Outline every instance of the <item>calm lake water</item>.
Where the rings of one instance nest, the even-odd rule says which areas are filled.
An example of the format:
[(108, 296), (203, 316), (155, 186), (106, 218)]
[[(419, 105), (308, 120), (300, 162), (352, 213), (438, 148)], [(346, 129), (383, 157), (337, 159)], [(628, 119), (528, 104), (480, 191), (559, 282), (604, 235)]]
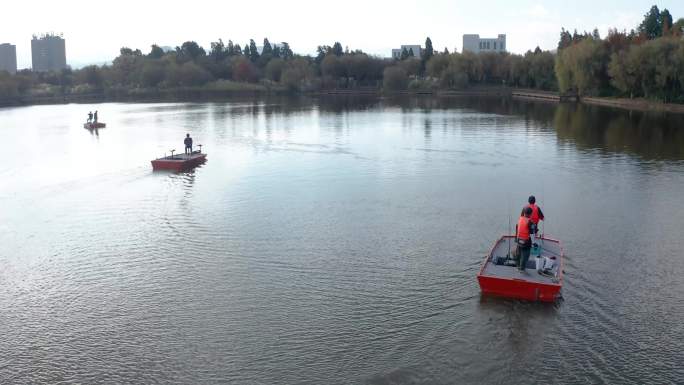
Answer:
[[(590, 107), (482, 99), (283, 98), (214, 103), (59, 105), (0, 109), (4, 156), (0, 172), (0, 383), (450, 384), (457, 383), (680, 383), (684, 377), (684, 118)], [(546, 215), (545, 234), (563, 240), (566, 253), (564, 299), (553, 306), (481, 296), (475, 276), (488, 249), (509, 227), (530, 194), (535, 194)], [(182, 139), (189, 132), (208, 154), (208, 162), (190, 173), (152, 172), (149, 161), (174, 149), (182, 151)], [(96, 110), (108, 127), (92, 133), (82, 128), (88, 110)]]

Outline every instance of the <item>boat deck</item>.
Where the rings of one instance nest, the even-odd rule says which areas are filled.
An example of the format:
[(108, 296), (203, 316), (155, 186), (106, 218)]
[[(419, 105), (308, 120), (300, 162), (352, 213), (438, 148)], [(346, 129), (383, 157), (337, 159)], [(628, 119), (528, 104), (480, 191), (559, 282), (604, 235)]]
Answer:
[[(561, 276), (561, 263), (562, 253), (560, 242), (551, 239), (539, 238), (535, 241), (539, 246), (538, 248), (532, 248), (528, 262), (526, 266), (525, 273), (520, 273), (516, 266), (499, 265), (492, 262), (496, 257), (506, 258), (510, 252), (512, 253), (515, 249), (515, 241), (514, 237), (502, 237), (494, 247), (485, 264), (480, 273), (483, 276), (520, 280), (543, 284), (558, 284)], [(555, 257), (556, 263), (551, 276), (539, 274), (536, 269), (536, 259), (537, 255), (550, 258)]]
[(176, 162), (184, 162), (188, 161), (202, 158), (206, 157), (206, 154), (195, 151), (191, 154), (185, 154), (183, 153), (179, 154), (175, 154), (172, 156), (168, 156), (156, 159), (156, 160), (160, 160)]

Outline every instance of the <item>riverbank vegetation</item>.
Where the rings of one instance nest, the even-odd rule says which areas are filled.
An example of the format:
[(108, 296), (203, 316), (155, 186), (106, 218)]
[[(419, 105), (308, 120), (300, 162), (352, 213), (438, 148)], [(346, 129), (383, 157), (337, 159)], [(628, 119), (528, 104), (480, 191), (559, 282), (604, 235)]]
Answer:
[(560, 92), (576, 92), (581, 95), (592, 96), (613, 96), (634, 98), (639, 97), (667, 102), (684, 103), (684, 38), (682, 34), (684, 27), (684, 18), (675, 22), (667, 9), (660, 11), (657, 6), (653, 6), (637, 29), (629, 32), (612, 29), (603, 40), (596, 30), (591, 34), (571, 34), (567, 31), (562, 30), (556, 62), (555, 70)]
[(661, 11), (654, 5), (639, 26), (630, 32), (611, 30), (606, 38), (601, 38), (597, 30), (592, 33), (571, 33), (562, 28), (557, 51), (543, 51), (538, 47), (523, 54), (455, 52), (435, 50), (429, 36), (419, 57), (412, 51), (404, 51), (399, 59), (382, 58), (346, 48), (339, 42), (318, 47), (315, 55), (297, 55), (287, 42), (272, 44), (265, 38), (259, 48), (253, 39), (243, 46), (232, 41), (216, 40), (206, 50), (194, 41), (187, 41), (170, 51), (153, 44), (148, 52), (124, 47), (111, 64), (56, 72), (35, 72), (23, 70), (14, 75), (0, 71), (0, 102), (40, 98), (97, 95), (116, 97), (130, 97), (188, 91), (213, 93), (274, 92), (308, 92), (334, 90), (393, 92), (404, 91), (429, 92), (445, 90), (462, 90), (479, 85), (508, 86), (591, 96), (608, 96), (651, 99), (668, 102), (684, 102), (684, 41), (682, 37), (684, 18), (675, 22), (667, 10)]

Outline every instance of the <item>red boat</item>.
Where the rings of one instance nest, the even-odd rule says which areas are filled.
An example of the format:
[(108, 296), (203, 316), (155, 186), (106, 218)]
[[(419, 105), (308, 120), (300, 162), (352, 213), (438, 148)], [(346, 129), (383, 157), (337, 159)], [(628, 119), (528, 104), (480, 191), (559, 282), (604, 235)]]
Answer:
[(187, 170), (197, 166), (205, 162), (207, 154), (200, 151), (194, 151), (189, 154), (178, 154), (174, 155), (172, 150), (172, 156), (167, 156), (150, 161), (154, 170), (167, 170), (178, 171)]
[(92, 129), (105, 128), (106, 126), (106, 124), (105, 123), (97, 122), (90, 123), (86, 122), (88, 123), (84, 123), (84, 128), (92, 130)]
[(531, 249), (530, 257), (523, 273), (519, 271), (512, 256), (515, 247), (515, 236), (502, 236), (487, 255), (477, 276), (482, 293), (506, 297), (532, 301), (553, 302), (560, 298), (563, 278), (563, 249), (559, 240), (543, 237), (537, 237), (534, 241), (536, 246)]

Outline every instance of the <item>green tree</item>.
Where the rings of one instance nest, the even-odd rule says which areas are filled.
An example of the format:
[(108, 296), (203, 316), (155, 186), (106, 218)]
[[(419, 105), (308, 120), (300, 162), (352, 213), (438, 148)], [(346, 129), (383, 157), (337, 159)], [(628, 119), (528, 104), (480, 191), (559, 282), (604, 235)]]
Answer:
[(194, 60), (202, 56), (206, 56), (205, 50), (194, 41), (186, 41), (180, 46), (176, 48), (176, 53), (179, 60), (183, 61)]
[(673, 24), (672, 29), (673, 35), (677, 36), (681, 36), (684, 32), (684, 18), (680, 18)]
[(286, 66), (281, 75), (281, 83), (290, 90), (297, 90), (301, 91), (315, 89), (315, 85), (313, 84), (314, 72), (306, 59), (299, 58), (288, 61)]
[(434, 51), (432, 43), (430, 37), (427, 37), (425, 43), (425, 48), (423, 52), (422, 59), (426, 62), (430, 60), (434, 55)]
[(388, 91), (397, 91), (406, 90), (408, 85), (408, 77), (406, 71), (402, 68), (398, 66), (391, 66), (386, 68), (383, 73), (383, 88)]
[(344, 65), (339, 57), (335, 55), (326, 55), (320, 65), (321, 72), (323, 76), (327, 76), (333, 78), (331, 79), (337, 80), (338, 78), (346, 76), (345, 68)]
[(164, 56), (164, 51), (157, 45), (152, 43), (150, 52), (147, 56), (152, 59), (159, 59)]
[(266, 66), (265, 71), (265, 75), (267, 79), (277, 82), (280, 82), (282, 73), (285, 66), (285, 61), (280, 58), (275, 58), (270, 60)]
[(94, 65), (90, 65), (85, 67), (78, 71), (79, 76), (82, 83), (88, 84), (97, 88), (101, 88), (104, 83), (104, 78), (100, 68)]
[(249, 57), (252, 62), (256, 62), (259, 58), (259, 54), (254, 40), (250, 38), (249, 47)]
[(445, 69), (449, 66), (450, 60), (448, 54), (444, 54), (440, 55), (436, 55), (431, 58), (426, 64), (426, 72), (428, 76), (436, 78), (440, 78)]
[(416, 76), (420, 74), (422, 65), (422, 62), (419, 58), (411, 57), (406, 60), (400, 62), (398, 65), (406, 72), (407, 76)]
[(644, 15), (644, 19), (638, 28), (638, 32), (643, 35), (650, 39), (654, 39), (662, 35), (662, 29), (661, 14), (657, 6), (653, 5), (647, 14)]
[(159, 85), (165, 79), (166, 71), (165, 67), (162, 61), (155, 60), (153, 61), (147, 61), (143, 66), (141, 74), (141, 82), (143, 86), (148, 87), (155, 87)]
[(139, 49), (133, 50), (127, 47), (122, 47), (120, 50), (120, 55), (133, 56), (142, 56), (142, 52)]
[(673, 19), (670, 13), (667, 9), (665, 9), (661, 12), (660, 16), (661, 28), (661, 36), (669, 36), (671, 33), (673, 25)]
[(236, 56), (232, 61), (232, 75), (234, 80), (241, 82), (255, 82), (257, 79), (257, 70), (253, 63), (245, 56)]
[(332, 47), (324, 45), (322, 46), (318, 46), (317, 49), (317, 54), (314, 60), (316, 64), (320, 65), (325, 57), (327, 55), (332, 52)]
[(611, 83), (613, 86), (624, 94), (632, 98), (639, 92), (640, 79), (638, 74), (633, 66), (633, 58), (629, 51), (626, 50), (613, 53), (609, 64), (608, 71), (611, 78)]
[(210, 55), (208, 55), (216, 61), (220, 61), (224, 59), (227, 55), (226, 54), (225, 46), (221, 38), (216, 42), (211, 42), (210, 44), (211, 48)]
[(281, 51), (281, 55), (283, 59), (288, 60), (286, 59), (291, 59), (294, 55), (294, 54), (289, 45), (287, 42), (281, 42), (282, 46)]
[(173, 64), (168, 66), (167, 69), (166, 81), (169, 86), (186, 87), (201, 86), (212, 80), (211, 74), (201, 67), (193, 62), (189, 61), (179, 65)]
[(558, 84), (561, 92), (566, 92), (571, 90), (575, 90), (582, 95), (596, 95), (609, 86), (609, 79), (607, 71), (609, 56), (602, 42), (599, 42), (592, 39), (585, 39), (580, 42), (559, 52), (556, 59), (555, 69), (558, 80)]
[(332, 53), (337, 56), (342, 56), (344, 52), (342, 47), (341, 43), (337, 42), (335, 42), (332, 47)]
[(573, 36), (569, 33), (571, 32), (567, 31), (563, 28), (561, 30), (560, 37), (558, 45), (558, 50), (569, 47), (573, 42)]
[(267, 38), (264, 38), (263, 43), (262, 55), (272, 55), (273, 51), (273, 49), (270, 43)]

